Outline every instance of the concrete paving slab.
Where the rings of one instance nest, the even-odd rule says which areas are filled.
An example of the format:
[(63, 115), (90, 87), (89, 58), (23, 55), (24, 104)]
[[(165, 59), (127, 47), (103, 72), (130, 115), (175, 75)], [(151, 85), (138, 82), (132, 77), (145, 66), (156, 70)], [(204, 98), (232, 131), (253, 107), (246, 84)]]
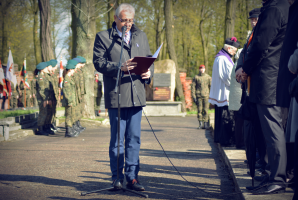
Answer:
[[(111, 182), (111, 176), (108, 151), (110, 134), (109, 127), (101, 126), (91, 122), (81, 122), (88, 129), (76, 138), (65, 138), (63, 124), (59, 133), (49, 136), (29, 136), (7, 142), (0, 142), (0, 199), (58, 199), (62, 200), (93, 199), (144, 199), (136, 195), (123, 191), (113, 192), (107, 191), (80, 197), (80, 193), (108, 187)], [(144, 193), (148, 194), (150, 199), (219, 199), (234, 200), (239, 198), (234, 190), (234, 185), (227, 168), (219, 152), (217, 145), (213, 143), (211, 134), (207, 131), (195, 129), (198, 125), (196, 117), (151, 117), (149, 118), (156, 135), (171, 161), (189, 183), (182, 178), (165, 156), (162, 150), (145, 118), (142, 119), (142, 142), (140, 154), (140, 168), (139, 179), (146, 189)]]

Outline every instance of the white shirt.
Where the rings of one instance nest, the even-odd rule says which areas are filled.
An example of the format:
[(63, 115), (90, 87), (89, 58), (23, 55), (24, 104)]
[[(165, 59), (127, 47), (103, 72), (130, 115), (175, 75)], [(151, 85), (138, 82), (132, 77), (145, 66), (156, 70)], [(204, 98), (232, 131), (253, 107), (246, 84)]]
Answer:
[(219, 107), (229, 105), (229, 94), (230, 90), (231, 74), (233, 66), (234, 63), (232, 63), (224, 56), (219, 56), (215, 58), (213, 66), (212, 76), (212, 80), (209, 98), (209, 102), (214, 105), (216, 105)]
[[(122, 39), (122, 32), (118, 30), (117, 25), (116, 28), (118, 34)], [(128, 33), (127, 31), (128, 37), (129, 38), (131, 38), (131, 31), (129, 31)], [(124, 40), (127, 44), (127, 39), (124, 35)], [(129, 40), (130, 43), (130, 39)], [(129, 44), (128, 43), (128, 45), (129, 45)]]

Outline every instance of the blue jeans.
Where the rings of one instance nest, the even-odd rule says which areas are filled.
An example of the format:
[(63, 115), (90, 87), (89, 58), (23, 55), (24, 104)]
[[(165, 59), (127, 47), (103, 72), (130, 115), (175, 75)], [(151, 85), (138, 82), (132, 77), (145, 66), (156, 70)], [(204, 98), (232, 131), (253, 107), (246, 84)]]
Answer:
[[(142, 107), (132, 107), (128, 108), (121, 108), (120, 119), (120, 139), (119, 170), (119, 179), (124, 179), (123, 171), (124, 163), (124, 139), (125, 141), (125, 173), (126, 181), (131, 181), (134, 179), (138, 179), (139, 165), (139, 154), (141, 142), (140, 138), (141, 136), (141, 125), (142, 111)], [(109, 151), (110, 161), (110, 166), (112, 174), (112, 180), (117, 179), (117, 148), (118, 144), (117, 137), (118, 115), (118, 108), (112, 108), (108, 109), (110, 121), (111, 136), (110, 143)]]

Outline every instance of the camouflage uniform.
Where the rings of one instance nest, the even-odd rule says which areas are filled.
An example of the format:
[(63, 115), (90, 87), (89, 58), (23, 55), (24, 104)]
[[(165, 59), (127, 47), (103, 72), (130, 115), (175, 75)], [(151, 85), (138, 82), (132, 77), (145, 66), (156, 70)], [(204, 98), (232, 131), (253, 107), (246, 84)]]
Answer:
[(82, 118), (84, 109), (85, 109), (86, 101), (86, 92), (85, 81), (85, 77), (86, 73), (85, 68), (81, 68), (80, 71), (81, 71), (80, 82), (80, 87), (82, 100), (81, 101), (80, 108), (81, 112), (80, 112), (81, 114), (80, 119)]
[[(37, 102), (36, 91), (36, 79), (34, 78), (30, 81), (29, 85), (30, 84), (31, 91), (32, 97), (31, 98), (31, 102), (33, 106), (33, 107), (37, 107), (38, 106)], [(35, 96), (34, 98), (33, 96), (34, 94)]]
[(197, 106), (198, 110), (198, 117), (197, 115), (198, 120), (204, 122), (208, 122), (209, 118), (208, 112), (209, 106), (209, 102), (208, 102), (211, 84), (211, 78), (208, 74), (199, 72), (199, 74), (194, 77), (193, 82), (191, 87), (192, 97), (194, 100)]
[(37, 122), (37, 126), (44, 126), (47, 115), (47, 105), (45, 108), (43, 105), (44, 101), (50, 100), (49, 99), (49, 93), (50, 83), (47, 77), (47, 74), (44, 74), (40, 73), (36, 79), (36, 97), (38, 102), (39, 108), (39, 114)]
[(101, 81), (98, 80), (98, 83), (95, 78), (94, 87), (94, 106), (95, 110), (99, 110), (100, 108), (100, 103), (102, 95), (102, 85)]
[(75, 115), (72, 117), (74, 117), (74, 121), (78, 121), (81, 117), (81, 110), (79, 106), (81, 102), (82, 98), (81, 100), (81, 95), (80, 80), (80, 76), (79, 78), (80, 74), (77, 72), (79, 71), (76, 71), (73, 76), (73, 78), (75, 82), (75, 90), (76, 102), (76, 106), (74, 107), (74, 111)]
[(75, 118), (74, 108), (75, 108), (77, 104), (76, 105), (75, 87), (75, 82), (73, 76), (70, 76), (66, 75), (63, 82), (63, 95), (62, 106), (65, 107), (65, 118), (66, 116), (65, 122), (66, 126), (72, 127), (73, 123), (75, 122), (74, 118)]
[[(31, 97), (30, 99), (31, 92), (31, 88), (26, 87), (23, 81), (23, 79), (20, 83), (20, 87), (19, 85), (22, 94), (21, 103), (22, 104), (21, 107), (25, 107), (25, 89), (26, 91), (26, 107), (31, 107)], [(32, 86), (29, 83), (30, 87)]]
[(47, 115), (45, 124), (52, 124), (52, 118), (55, 111), (56, 113), (56, 108), (54, 106), (54, 102), (56, 101), (55, 88), (55, 82), (53, 74), (49, 73), (50, 74), (46, 74), (46, 76), (49, 82), (49, 86), (48, 90), (49, 94), (49, 100), (52, 101), (52, 105), (47, 104)]
[(54, 73), (50, 73), (49, 76), (49, 80), (51, 85), (50, 89), (51, 88), (50, 92), (51, 94), (50, 98), (52, 101), (52, 106), (48, 106), (48, 111), (47, 124), (53, 124), (55, 122), (56, 118), (56, 114), (57, 102), (59, 99), (59, 86), (58, 88), (59, 82), (58, 78), (57, 69)]
[(11, 91), (12, 93), (10, 101), (10, 108), (13, 109), (17, 108), (18, 106), (19, 90), (18, 92), (19, 88), (18, 83), (15, 88), (13, 82), (11, 82)]

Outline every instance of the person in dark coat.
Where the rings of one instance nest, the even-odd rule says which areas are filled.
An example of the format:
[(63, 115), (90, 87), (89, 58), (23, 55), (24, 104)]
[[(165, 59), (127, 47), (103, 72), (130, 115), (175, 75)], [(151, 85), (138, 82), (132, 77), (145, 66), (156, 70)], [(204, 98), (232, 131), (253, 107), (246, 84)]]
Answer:
[[(247, 80), (247, 76), (251, 76), (251, 86), (249, 98), (251, 102), (256, 104), (259, 117), (267, 148), (268, 162), (270, 166), (269, 177), (262, 182), (253, 192), (257, 194), (268, 194), (285, 192), (286, 172), (286, 159), (287, 161), (286, 146), (284, 132), (284, 127), (282, 121), (282, 116), (283, 108), (277, 105), (277, 99), (276, 95), (277, 87), (277, 80), (278, 76), (280, 55), (286, 31), (288, 21), (289, 3), (285, 0), (268, 0), (263, 2), (258, 22), (255, 28), (249, 53), (244, 62), (242, 68), (237, 70), (236, 75), (239, 80), (239, 74), (243, 81)], [(264, 182), (267, 185), (264, 187)]]
[[(295, 116), (295, 112), (298, 112), (293, 110), (297, 104), (293, 99), (291, 103), (291, 97), (289, 93), (289, 86), (292, 81), (297, 77), (297, 71), (293, 70), (293, 68), (291, 73), (290, 70), (291, 70), (289, 61), (291, 56), (298, 56), (293, 54), (297, 48), (298, 40), (298, 1), (289, 0), (290, 5), (288, 23), (285, 37), (280, 58), (280, 63), (278, 76), (277, 83), (277, 99), (276, 106), (284, 107), (287, 111), (290, 108), (288, 117), (287, 122), (286, 134), (287, 156), (287, 176), (288, 180), (293, 180), (293, 173), (295, 162), (298, 158), (295, 159), (294, 150), (294, 144), (296, 131), (297, 127), (297, 123), (298, 119), (292, 119), (292, 116)], [(297, 69), (298, 63), (293, 63), (292, 66)], [(290, 101), (292, 106), (290, 107)]]
[[(110, 120), (111, 136), (109, 151), (110, 159), (110, 165), (112, 173), (113, 187), (117, 176), (117, 145), (118, 103), (118, 95), (115, 90), (118, 68), (118, 63), (120, 58), (122, 29), (123, 26), (128, 26), (124, 37), (124, 45), (121, 70), (122, 71), (120, 92), (121, 96), (120, 140), (119, 171), (119, 178), (122, 186), (124, 177), (123, 173), (124, 155), (125, 151), (125, 175), (127, 183), (126, 187), (130, 189), (140, 191), (145, 190), (138, 180), (139, 164), (139, 158), (141, 126), (142, 109), (146, 104), (145, 83), (149, 84), (152, 78), (154, 68), (153, 64), (148, 71), (140, 75), (131, 75), (132, 81), (129, 75), (122, 73), (134, 68), (137, 64), (132, 62), (133, 58), (137, 56), (150, 56), (151, 54), (146, 34), (136, 27), (133, 22), (135, 10), (130, 4), (122, 3), (116, 10), (114, 17), (114, 22), (111, 29), (97, 33), (94, 45), (93, 63), (97, 71), (103, 74), (105, 106), (108, 110)], [(125, 141), (125, 149), (124, 146), (124, 139)]]

